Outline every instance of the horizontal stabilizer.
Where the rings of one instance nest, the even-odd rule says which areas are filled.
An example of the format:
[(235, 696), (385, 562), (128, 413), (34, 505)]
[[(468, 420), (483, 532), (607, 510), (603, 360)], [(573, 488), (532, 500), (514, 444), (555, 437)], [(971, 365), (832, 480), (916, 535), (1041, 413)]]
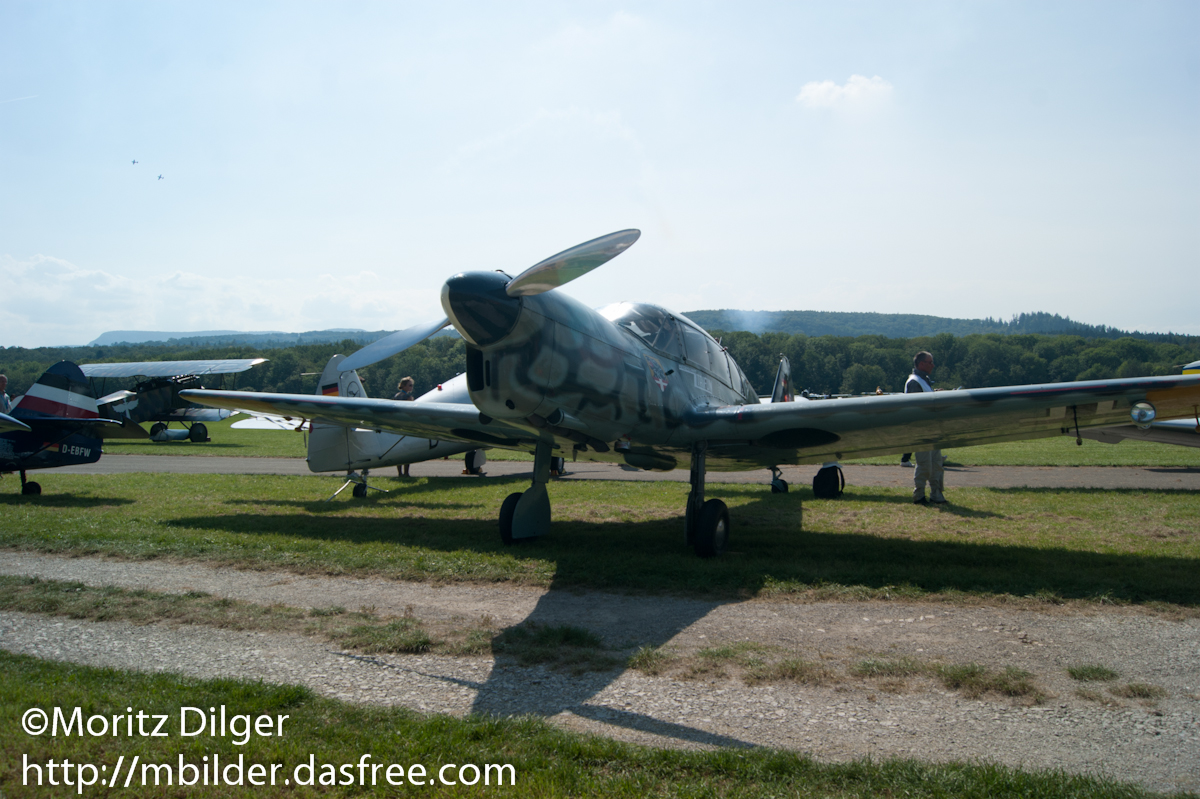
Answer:
[(26, 424), (8, 415), (0, 413), (0, 433), (16, 431), (29, 431), (31, 428)]

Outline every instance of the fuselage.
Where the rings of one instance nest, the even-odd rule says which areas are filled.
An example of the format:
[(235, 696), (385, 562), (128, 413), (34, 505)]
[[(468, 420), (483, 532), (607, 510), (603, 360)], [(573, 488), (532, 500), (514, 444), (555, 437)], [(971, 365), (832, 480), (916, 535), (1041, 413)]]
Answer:
[(471, 402), (487, 417), (528, 424), (602, 453), (613, 443), (618, 448), (642, 445), (657, 447), (684, 444), (676, 439), (690, 408), (753, 404), (760, 401), (740, 369), (719, 343), (687, 318), (650, 304), (621, 303), (596, 312), (561, 292), (509, 298), (503, 291), (508, 278), (500, 273), (467, 273), (448, 280), (442, 296), (444, 310), (467, 341), (467, 385)]

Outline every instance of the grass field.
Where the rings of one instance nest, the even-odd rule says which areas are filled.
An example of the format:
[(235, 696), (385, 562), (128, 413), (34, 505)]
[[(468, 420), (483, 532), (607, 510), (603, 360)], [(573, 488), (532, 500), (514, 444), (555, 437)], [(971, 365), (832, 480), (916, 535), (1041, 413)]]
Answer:
[(6, 523), (0, 533), (0, 547), (77, 554), (102, 554), (132, 558), (169, 557), (256, 568), (339, 574), (377, 574), (396, 579), (489, 582), (710, 596), (877, 597), (1028, 597), (1035, 601), (1074, 600), (1168, 604), (1184, 608), (1200, 608), (1200, 499), (1194, 492), (963, 488), (955, 491), (955, 503), (939, 508), (912, 506), (905, 489), (852, 488), (839, 500), (817, 501), (806, 488), (777, 496), (756, 485), (712, 484), (707, 494), (729, 504), (733, 524), (730, 551), (720, 559), (701, 560), (684, 546), (681, 515), (687, 486), (675, 483), (565, 481), (551, 486), (555, 523), (550, 536), (512, 548), (501, 545), (495, 515), (505, 495), (525, 488), (524, 478), (382, 480), (390, 494), (325, 502), (331, 484), (324, 478), (245, 475), (58, 475), (47, 471), (41, 498), (0, 493)]
[[(924, 764), (911, 759), (823, 764), (798, 754), (759, 749), (690, 752), (657, 750), (559, 731), (537, 718), (454, 718), (420, 715), (406, 710), (361, 706), (320, 698), (301, 687), (137, 674), (48, 662), (0, 652), (0, 722), (8, 732), (0, 739), (0, 794), (11, 796), (64, 796), (62, 766), (55, 770), (60, 787), (22, 785), (23, 762), (41, 765), (44, 778), (48, 760), (73, 762), (69, 780), (96, 784), (69, 790), (69, 794), (148, 796), (359, 796), (496, 794), (517, 796), (670, 797), (1099, 797), (1121, 799), (1152, 795), (1133, 786), (1052, 772), (1028, 772), (988, 765)], [(52, 709), (82, 707), (82, 719), (136, 712), (167, 715), (167, 737), (111, 735), (69, 737), (33, 736), (21, 732), (22, 716), (30, 708)], [(285, 717), (280, 736), (237, 735), (180, 737), (181, 707), (227, 707), (229, 715)], [(226, 768), (243, 757), (243, 787), (155, 787), (155, 770), (134, 769), (128, 788), (105, 789), (98, 782), (112, 775), (120, 757), (124, 777), (134, 762), (171, 765), (193, 780), (218, 756), (225, 775), (237, 776)], [(297, 776), (296, 766), (308, 762), (313, 755), (315, 786), (306, 788), (282, 783)], [(438, 779), (472, 781), (477, 775), (465, 763), (486, 773), (490, 786), (445, 785)], [(386, 766), (401, 765), (401, 787), (388, 786)], [(256, 787), (249, 784), (251, 764), (261, 764)], [(323, 788), (321, 777), (343, 783)], [(356, 766), (368, 754), (364, 772)]]
[[(411, 580), (489, 582), (715, 597), (768, 596), (792, 599), (923, 598), (944, 601), (1139, 603), (1179, 617), (1200, 613), (1200, 499), (1191, 492), (957, 489), (954, 505), (942, 509), (912, 506), (904, 489), (855, 488), (837, 501), (816, 501), (806, 488), (775, 496), (758, 485), (711, 484), (708, 493), (730, 504), (733, 523), (732, 551), (719, 560), (698, 560), (682, 542), (683, 484), (565, 481), (551, 486), (556, 525), (548, 538), (509, 549), (499, 544), (495, 515), (505, 494), (525, 488), (523, 478), (380, 480), (392, 493), (326, 503), (328, 478), (238, 475), (65, 475), (48, 471), (38, 476), (46, 491), (40, 498), (0, 492), (0, 547), (81, 555), (176, 559), (306, 573), (371, 574)], [(281, 777), (313, 753), (317, 764), (355, 764), (368, 752), (375, 763), (424, 764), (428, 781), (443, 764), (511, 764), (517, 788), (423, 785), (419, 787), (259, 787), (190, 789), (203, 795), (394, 795), (398, 790), (435, 796), (506, 791), (519, 796), (1136, 797), (1152, 795), (1124, 783), (982, 765), (901, 760), (820, 763), (799, 754), (764, 750), (660, 751), (559, 731), (538, 718), (453, 718), (348, 704), (317, 697), (304, 688), (128, 673), (47, 662), (0, 652), (0, 724), (14, 733), (0, 737), (0, 796), (56, 796), (63, 788), (21, 786), (21, 759), (115, 765), (118, 756), (143, 762), (202, 765), (206, 756), (284, 767)], [(314, 629), (345, 646), (383, 648), (417, 651), (471, 652), (470, 632), (440, 642), (419, 639), (398, 620), (357, 619), (354, 614), (253, 607), (207, 597), (146, 597), (113, 589), (88, 589), (71, 599), (109, 609), (120, 597), (125, 618), (227, 626), (230, 612), (244, 625), (289, 626)], [(21, 716), (28, 708), (83, 707), (86, 715), (118, 715), (128, 707), (177, 716), (181, 706), (230, 708), (230, 713), (290, 715), (287, 737), (252, 737), (241, 747), (224, 738), (33, 737), (20, 732)], [(62, 586), (7, 579), (8, 607), (70, 615), (70, 608), (37, 604)], [(159, 797), (165, 789), (134, 783), (122, 794)]]

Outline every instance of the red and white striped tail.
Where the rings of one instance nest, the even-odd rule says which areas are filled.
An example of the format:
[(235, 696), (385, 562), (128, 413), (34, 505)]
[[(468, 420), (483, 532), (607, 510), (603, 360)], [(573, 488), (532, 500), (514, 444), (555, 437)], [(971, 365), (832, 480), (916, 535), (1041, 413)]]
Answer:
[(47, 417), (89, 419), (99, 417), (97, 404), (86, 378), (77, 365), (68, 361), (61, 361), (48, 369), (20, 400), (10, 414), (16, 418)]

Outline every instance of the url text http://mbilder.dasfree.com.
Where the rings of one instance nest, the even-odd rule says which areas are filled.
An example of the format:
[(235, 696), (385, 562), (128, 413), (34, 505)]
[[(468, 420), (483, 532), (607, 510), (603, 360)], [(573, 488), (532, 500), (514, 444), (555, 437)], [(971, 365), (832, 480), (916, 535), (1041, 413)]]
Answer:
[[(120, 754), (113, 763), (74, 762), (68, 757), (41, 762), (22, 755), (22, 786), (65, 786), (80, 794), (90, 786), (116, 787), (167, 786), (302, 786), (449, 785), (516, 785), (516, 769), (510, 764), (403, 764), (376, 760), (371, 753), (363, 753), (356, 762), (337, 763), (321, 762), (313, 752), (296, 764), (247, 762), (245, 756), (214, 753), (197, 758), (179, 754), (176, 762), (144, 762), (138, 754), (128, 759)], [(199, 737), (226, 738), (237, 747), (246, 744), (253, 737), (282, 737), (289, 715), (228, 714), (224, 705), (217, 708), (181, 707), (178, 714), (151, 714), (128, 707), (123, 714), (83, 716), (82, 708), (28, 709), (22, 717), (22, 728), (28, 736), (156, 738), (177, 736), (186, 740)]]

